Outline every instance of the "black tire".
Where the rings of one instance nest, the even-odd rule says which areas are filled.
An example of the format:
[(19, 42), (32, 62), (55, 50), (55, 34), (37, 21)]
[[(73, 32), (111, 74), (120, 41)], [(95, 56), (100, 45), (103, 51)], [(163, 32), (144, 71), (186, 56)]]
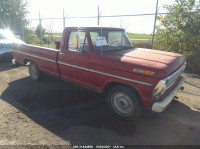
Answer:
[(37, 66), (34, 62), (30, 62), (28, 69), (29, 67), (29, 73), (32, 80), (36, 81), (40, 80), (41, 76), (42, 75), (40, 70), (39, 70)]
[(107, 96), (107, 100), (114, 114), (121, 118), (127, 119), (129, 120), (133, 120), (137, 118), (141, 115), (142, 111), (141, 101), (136, 92), (136, 91), (129, 87), (128, 87), (121, 85), (117, 85), (119, 86), (114, 86), (109, 92)]

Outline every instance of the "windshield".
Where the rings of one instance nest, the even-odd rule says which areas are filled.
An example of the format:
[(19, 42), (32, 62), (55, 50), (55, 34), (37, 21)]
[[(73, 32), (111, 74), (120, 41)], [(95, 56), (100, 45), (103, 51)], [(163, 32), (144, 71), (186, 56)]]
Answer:
[(101, 45), (102, 47), (102, 51), (115, 50), (125, 49), (130, 48), (134, 48), (133, 44), (132, 44), (128, 38), (127, 34), (123, 31), (103, 30), (99, 29), (99, 30), (90, 31), (90, 35), (94, 51), (99, 52), (101, 51)]

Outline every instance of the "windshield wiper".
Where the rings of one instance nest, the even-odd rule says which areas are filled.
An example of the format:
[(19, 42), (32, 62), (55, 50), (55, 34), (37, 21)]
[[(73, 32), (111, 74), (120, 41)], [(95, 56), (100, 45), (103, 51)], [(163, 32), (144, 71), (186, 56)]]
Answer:
[(105, 49), (102, 50), (104, 51), (109, 51), (122, 50), (134, 48), (135, 47), (125, 46), (122, 46), (118, 47), (112, 47)]
[(135, 47), (129, 46), (122, 46), (122, 48), (121, 49), (125, 50), (126, 49), (130, 49)]

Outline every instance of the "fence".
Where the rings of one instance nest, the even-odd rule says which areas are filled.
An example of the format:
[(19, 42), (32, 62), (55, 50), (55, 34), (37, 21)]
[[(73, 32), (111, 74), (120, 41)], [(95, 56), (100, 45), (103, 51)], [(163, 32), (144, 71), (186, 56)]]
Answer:
[[(160, 22), (155, 19), (159, 16), (163, 16), (169, 14), (173, 13), (158, 12), (158, 0), (157, 1), (156, 6), (155, 13), (136, 14), (118, 15), (111, 15), (109, 16), (105, 15), (101, 15), (98, 7), (96, 16), (91, 16), (69, 17), (66, 16), (63, 9), (63, 15), (59, 18), (45, 18), (41, 17), (40, 13), (38, 14), (38, 18), (34, 19), (28, 19), (29, 23), (29, 27), (33, 30), (31, 33), (27, 34), (26, 28), (24, 28), (24, 24), (25, 24), (24, 20), (12, 21), (12, 20), (3, 24), (15, 24), (21, 26), (19, 30), (16, 30), (16, 33), (22, 37), (20, 38), (30, 44), (52, 48), (56, 48), (55, 47), (54, 41), (61, 40), (62, 32), (65, 27), (70, 26), (79, 26), (81, 23), (81, 26), (93, 26), (100, 25), (105, 26), (120, 27), (126, 29), (126, 32), (140, 33), (138, 34), (128, 34), (130, 39), (136, 47), (149, 48), (154, 48), (155, 41), (155, 37), (156, 25)], [(200, 69), (199, 65), (200, 61), (200, 52), (191, 56), (186, 54), (188, 61), (188, 66), (189, 73), (195, 73), (200, 74)], [(197, 13), (195, 12), (179, 12), (178, 14)], [(199, 47), (194, 50), (198, 51), (200, 48)], [(38, 33), (36, 33), (36, 29), (38, 29)], [(149, 33), (147, 34), (140, 34), (142, 33)], [(43, 27), (45, 30), (47, 31), (43, 31)], [(182, 52), (176, 51), (174, 51), (180, 53)]]
[[(127, 32), (136, 32), (140, 34), (142, 33), (146, 33), (150, 36), (142, 37), (138, 37), (131, 38), (132, 42), (140, 46), (151, 48), (154, 46), (154, 40), (156, 28), (157, 21), (156, 17), (162, 15), (166, 15), (171, 13), (159, 13), (156, 8), (156, 13), (140, 14), (117, 15), (106, 16), (100, 15), (99, 10), (97, 16), (93, 16), (71, 17), (66, 17), (64, 14), (64, 9), (63, 12), (63, 16), (59, 18), (42, 18), (39, 13), (37, 19), (27, 19), (29, 23), (29, 28), (33, 29), (32, 35), (29, 39), (36, 39), (31, 42), (29, 43), (35, 44), (42, 46), (44, 42), (46, 42), (46, 38), (50, 38), (51, 42), (54, 40), (60, 40), (62, 33), (63, 29), (68, 26), (80, 26), (76, 24), (81, 24), (81, 26), (88, 26), (88, 25), (85, 24), (90, 24), (89, 26), (95, 26), (97, 25), (102, 26), (100, 25), (107, 26), (118, 27), (126, 29), (126, 33)], [(26, 40), (25, 35), (24, 21), (23, 20), (13, 21), (12, 20), (2, 24), (7, 24), (8, 27), (9, 25), (10, 24), (21, 25), (21, 26), (20, 30), (16, 30), (15, 33), (19, 35), (23, 41), (28, 41), (28, 44), (30, 40)], [(35, 31), (38, 25), (39, 27), (40, 36), (37, 36), (35, 32)], [(147, 28), (146, 24), (148, 24), (148, 30), (150, 29), (152, 32), (149, 33), (146, 28)], [(131, 20), (135, 20), (134, 23), (130, 23), (130, 22), (126, 20)], [(110, 20), (111, 18), (112, 20), (112, 24), (109, 24)], [(43, 27), (46, 31), (43, 35)], [(131, 29), (133, 30), (129, 31), (129, 28), (133, 28)], [(143, 20), (143, 17), (145, 17), (145, 20)], [(47, 37), (43, 40), (43, 37)], [(187, 13), (189, 12), (184, 12)]]

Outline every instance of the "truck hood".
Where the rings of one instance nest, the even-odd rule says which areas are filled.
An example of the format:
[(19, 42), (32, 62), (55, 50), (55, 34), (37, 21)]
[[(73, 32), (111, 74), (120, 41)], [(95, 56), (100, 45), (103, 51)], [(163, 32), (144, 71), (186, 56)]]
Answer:
[(117, 69), (121, 71), (127, 71), (125, 72), (136, 73), (132, 71), (135, 68), (155, 72), (151, 77), (162, 79), (168, 76), (174, 72), (183, 65), (185, 61), (185, 57), (180, 54), (173, 53), (169, 52), (155, 50), (139, 48), (134, 48), (136, 49), (124, 50), (112, 51), (108, 51), (103, 53), (103, 56), (97, 55), (95, 55), (92, 59), (91, 64), (109, 68), (113, 69)]

